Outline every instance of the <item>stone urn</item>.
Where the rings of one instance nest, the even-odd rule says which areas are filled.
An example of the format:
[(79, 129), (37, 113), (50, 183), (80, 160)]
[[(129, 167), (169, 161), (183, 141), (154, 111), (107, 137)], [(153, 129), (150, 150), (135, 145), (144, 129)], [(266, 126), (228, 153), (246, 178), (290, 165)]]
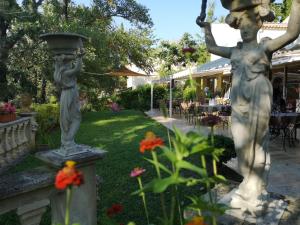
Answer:
[(46, 41), (51, 52), (55, 55), (65, 54), (68, 55), (77, 54), (75, 53), (79, 50), (78, 49), (83, 47), (83, 41), (87, 40), (87, 37), (78, 34), (72, 33), (48, 33), (40, 36), (40, 38)]
[(30, 113), (31, 111), (32, 98), (30, 94), (24, 93), (26, 94), (22, 94), (20, 98), (20, 107), (21, 105), (20, 113)]

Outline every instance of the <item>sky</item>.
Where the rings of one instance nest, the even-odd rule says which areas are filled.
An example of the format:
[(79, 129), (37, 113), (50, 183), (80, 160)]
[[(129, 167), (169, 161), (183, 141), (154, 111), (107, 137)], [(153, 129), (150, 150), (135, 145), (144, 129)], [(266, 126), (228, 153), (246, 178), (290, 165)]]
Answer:
[[(140, 3), (148, 8), (151, 17), (154, 23), (153, 31), (155, 38), (166, 40), (179, 40), (185, 32), (187, 32), (193, 35), (200, 34), (201, 30), (196, 24), (195, 21), (197, 17), (200, 13), (201, 4), (202, 0), (136, 0)], [(218, 17), (227, 15), (227, 11), (223, 9), (221, 5), (220, 0), (216, 0), (215, 16)], [(75, 0), (76, 3), (81, 4), (88, 5), (90, 0)], [(116, 22), (117, 24), (123, 22), (123, 21), (117, 19)], [(280, 3), (280, 0), (275, 1)]]

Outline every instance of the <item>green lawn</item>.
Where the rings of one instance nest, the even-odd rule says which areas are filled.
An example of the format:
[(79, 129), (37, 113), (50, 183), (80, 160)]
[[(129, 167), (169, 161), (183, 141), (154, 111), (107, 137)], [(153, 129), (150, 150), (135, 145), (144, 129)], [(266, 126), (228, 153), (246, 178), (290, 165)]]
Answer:
[[(130, 221), (135, 221), (138, 225), (142, 225), (146, 224), (141, 202), (139, 196), (132, 196), (129, 194), (137, 189), (137, 183), (135, 179), (129, 177), (129, 173), (134, 167), (141, 166), (146, 168), (147, 172), (143, 179), (149, 181), (154, 174), (154, 169), (142, 158), (148, 154), (142, 155), (139, 151), (139, 142), (143, 139), (146, 132), (150, 130), (167, 141), (167, 137), (166, 128), (149, 118), (139, 111), (124, 110), (119, 113), (105, 112), (93, 112), (85, 114), (79, 131), (76, 138), (77, 142), (101, 148), (107, 151), (106, 157), (97, 163), (97, 174), (102, 177), (103, 181), (99, 191), (100, 199), (98, 208), (99, 224), (104, 225), (112, 225), (108, 222), (101, 221), (106, 210), (112, 203), (120, 203), (124, 205), (124, 212), (116, 218), (119, 224), (123, 223), (125, 224)], [(148, 196), (151, 220), (157, 224), (160, 210), (158, 204), (156, 196)], [(21, 164), (9, 172), (22, 170), (36, 166), (41, 165), (41, 162), (30, 156)], [(0, 225), (18, 225), (14, 213), (0, 217)], [(59, 146), (59, 139), (60, 135), (58, 131), (50, 135), (51, 148)], [(45, 215), (42, 225), (50, 225), (49, 215)]]

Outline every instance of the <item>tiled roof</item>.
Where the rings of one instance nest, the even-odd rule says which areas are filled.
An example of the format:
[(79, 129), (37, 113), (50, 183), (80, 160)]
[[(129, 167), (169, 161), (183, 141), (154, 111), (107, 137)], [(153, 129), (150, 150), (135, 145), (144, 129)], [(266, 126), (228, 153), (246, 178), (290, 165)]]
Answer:
[(273, 29), (276, 30), (280, 29), (285, 30), (287, 29), (287, 25), (289, 24), (285, 23), (265, 23), (267, 22), (263, 23), (262, 28), (262, 29), (273, 30)]

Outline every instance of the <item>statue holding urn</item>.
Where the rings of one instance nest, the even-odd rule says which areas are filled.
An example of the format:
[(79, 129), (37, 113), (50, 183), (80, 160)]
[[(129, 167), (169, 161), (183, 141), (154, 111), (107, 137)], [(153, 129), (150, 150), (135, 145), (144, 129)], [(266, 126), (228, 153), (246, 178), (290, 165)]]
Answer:
[[(258, 44), (257, 39), (257, 34), (261, 27), (264, 21), (273, 21), (274, 15), (270, 8), (271, 0), (221, 0), (222, 6), (230, 11), (225, 21), (232, 27), (240, 30), (242, 42), (237, 43), (236, 47), (223, 47), (217, 45), (211, 31), (210, 23), (204, 22), (205, 16), (204, 6), (202, 11), (196, 22), (200, 27), (204, 28), (206, 45), (209, 52), (230, 59), (232, 67), (232, 88), (231, 95), (232, 117), (232, 133), (238, 160), (238, 167), (244, 178), (231, 200), (230, 205), (233, 208), (239, 208), (244, 212), (248, 212), (255, 216), (261, 215), (267, 207), (268, 201), (268, 194), (266, 190), (268, 173), (270, 165), (270, 156), (268, 152), (268, 126), (270, 117), (273, 91), (273, 89), (268, 77), (271, 64), (272, 54), (295, 40), (298, 36), (300, 32), (300, 0), (294, 0), (292, 4), (290, 17), (286, 33), (274, 39), (264, 38)], [(204, 0), (203, 5), (207, 2)]]
[(74, 138), (79, 128), (81, 120), (79, 97), (77, 86), (77, 77), (80, 73), (82, 66), (82, 58), (84, 54), (83, 45), (83, 41), (87, 38), (79, 34), (66, 33), (57, 33), (53, 34), (49, 34), (41, 35), (41, 38), (47, 41), (48, 45), (54, 56), (54, 64), (55, 68), (54, 75), (54, 81), (58, 88), (61, 94), (60, 99), (60, 116), (61, 138), (61, 147), (58, 151), (59, 154), (66, 156), (81, 153), (81, 147), (75, 143)]

